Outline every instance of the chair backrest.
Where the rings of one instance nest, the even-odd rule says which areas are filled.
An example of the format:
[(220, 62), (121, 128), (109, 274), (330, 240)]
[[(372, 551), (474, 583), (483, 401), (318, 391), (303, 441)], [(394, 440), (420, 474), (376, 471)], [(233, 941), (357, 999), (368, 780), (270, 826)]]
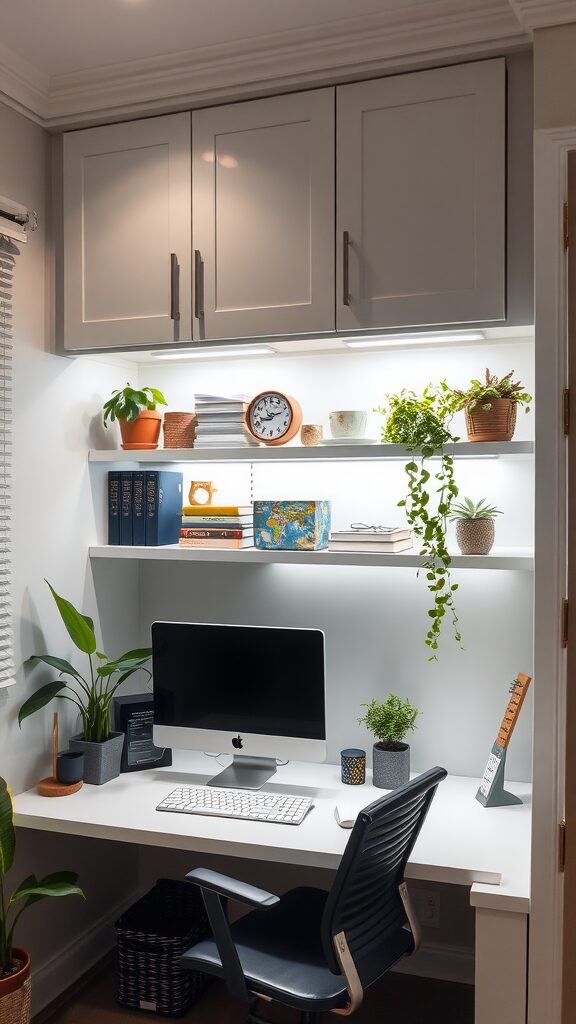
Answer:
[(407, 918), (399, 891), (406, 865), (438, 785), (448, 775), (445, 769), (436, 767), (422, 774), (407, 784), (375, 801), (360, 813), (352, 831), (326, 904), (322, 925), (322, 940), (325, 957), (332, 973), (341, 973), (333, 944), (333, 937), (343, 931), (363, 988), (369, 986), (390, 966), (390, 956), (402, 938), (401, 952), (393, 960), (406, 952), (406, 930)]

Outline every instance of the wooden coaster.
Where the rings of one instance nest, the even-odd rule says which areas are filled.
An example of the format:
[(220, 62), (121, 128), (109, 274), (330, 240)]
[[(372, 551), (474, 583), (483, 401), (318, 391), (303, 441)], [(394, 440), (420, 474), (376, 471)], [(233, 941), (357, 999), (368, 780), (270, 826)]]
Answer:
[(83, 784), (82, 780), (71, 784), (63, 784), (59, 782), (53, 777), (48, 777), (37, 783), (37, 790), (38, 794), (47, 797), (59, 797), (72, 794), (80, 790)]

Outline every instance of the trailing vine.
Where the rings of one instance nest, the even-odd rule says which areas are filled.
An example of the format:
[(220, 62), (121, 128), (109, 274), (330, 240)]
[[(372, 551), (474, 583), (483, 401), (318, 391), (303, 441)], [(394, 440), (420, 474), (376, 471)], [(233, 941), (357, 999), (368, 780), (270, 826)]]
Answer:
[[(428, 385), (420, 398), (413, 391), (403, 391), (399, 394), (386, 396), (387, 407), (377, 410), (387, 417), (382, 432), (382, 442), (403, 444), (413, 457), (404, 467), (408, 478), (408, 494), (397, 504), (405, 509), (407, 521), (419, 542), (428, 588), (435, 600), (428, 612), (431, 621), (424, 641), (432, 653), (429, 660), (436, 661), (443, 621), (446, 615), (450, 616), (456, 642), (462, 643), (454, 599), (459, 584), (452, 583), (450, 571), (451, 559), (446, 543), (446, 531), (452, 503), (458, 492), (454, 476), (454, 459), (444, 446), (458, 440), (449, 429), (451, 409), (442, 392)], [(434, 475), (436, 499), (432, 504), (429, 483), (433, 477), (426, 461), (435, 456), (440, 456), (440, 469)]]

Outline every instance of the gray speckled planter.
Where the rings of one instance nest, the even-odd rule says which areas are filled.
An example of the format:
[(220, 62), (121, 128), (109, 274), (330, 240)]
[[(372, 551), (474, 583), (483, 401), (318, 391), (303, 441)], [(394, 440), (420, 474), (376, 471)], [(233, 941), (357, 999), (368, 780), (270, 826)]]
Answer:
[(124, 739), (124, 733), (111, 732), (108, 740), (102, 743), (86, 742), (81, 734), (70, 739), (69, 746), (70, 750), (80, 751), (84, 752), (84, 782), (88, 784), (101, 785), (115, 778), (120, 774), (121, 758)]
[(377, 742), (373, 747), (373, 783), (375, 787), (392, 790), (398, 788), (408, 782), (410, 777), (410, 748), (408, 744), (402, 744), (404, 749), (398, 750), (388, 750), (382, 749)]

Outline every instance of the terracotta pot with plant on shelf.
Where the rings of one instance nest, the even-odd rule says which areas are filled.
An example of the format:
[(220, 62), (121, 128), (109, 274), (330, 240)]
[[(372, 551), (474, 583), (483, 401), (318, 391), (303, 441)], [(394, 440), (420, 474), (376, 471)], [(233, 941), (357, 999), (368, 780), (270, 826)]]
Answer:
[(484, 382), (473, 378), (466, 390), (450, 388), (444, 381), (441, 386), (445, 400), (453, 412), (464, 410), (466, 421), (468, 440), (474, 442), (511, 441), (515, 431), (518, 406), (524, 405), (526, 413), (532, 398), (521, 381), (513, 382), (514, 370), (500, 379), (487, 368)]
[(111, 398), (103, 405), (103, 423), (106, 428), (109, 421), (118, 420), (122, 439), (122, 448), (126, 450), (152, 450), (157, 448), (160, 435), (162, 416), (156, 409), (157, 405), (167, 405), (162, 392), (155, 388), (147, 387), (140, 389), (133, 389), (128, 382), (124, 389), (114, 391)]
[(65, 871), (53, 873), (39, 879), (30, 874), (9, 896), (5, 894), (4, 880), (14, 863), (16, 839), (14, 824), (14, 811), (10, 792), (4, 779), (0, 778), (0, 1024), (30, 1024), (31, 966), (29, 953), (14, 944), (15, 932), (20, 916), (29, 906), (48, 897), (61, 897), (71, 895), (78, 895), (84, 898), (84, 893), (76, 884), (78, 876), (72, 872)]
[(495, 536), (495, 516), (503, 513), (495, 507), (488, 505), (484, 498), (475, 504), (470, 498), (464, 498), (462, 502), (453, 504), (450, 519), (456, 523), (456, 539), (462, 555), (488, 555), (493, 545)]
[[(100, 785), (119, 775), (124, 737), (122, 732), (112, 732), (110, 726), (110, 713), (113, 697), (119, 686), (137, 671), (142, 670), (150, 677), (150, 673), (146, 666), (152, 654), (151, 648), (131, 650), (117, 658), (110, 659), (98, 649), (92, 620), (82, 614), (67, 600), (56, 593), (48, 582), (49, 587), (69, 636), (77, 648), (88, 657), (89, 671), (85, 678), (69, 661), (46, 654), (35, 655), (28, 660), (28, 665), (45, 664), (57, 671), (59, 678), (44, 685), (23, 703), (17, 716), (20, 724), (28, 717), (46, 706), (57, 696), (69, 701), (78, 709), (84, 731), (70, 740), (70, 749), (84, 752), (84, 783)], [(70, 677), (67, 682), (62, 676)]]

